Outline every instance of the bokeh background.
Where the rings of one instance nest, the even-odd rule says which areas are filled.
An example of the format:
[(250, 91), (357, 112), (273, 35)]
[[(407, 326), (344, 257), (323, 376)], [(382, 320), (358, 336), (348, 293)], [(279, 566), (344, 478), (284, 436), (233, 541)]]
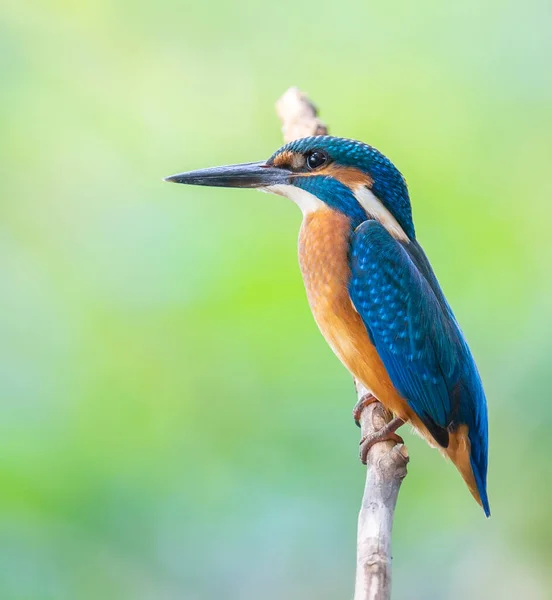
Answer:
[(220, 0), (197, 2), (30, 1), (6, 0), (0, 10), (1, 125), (0, 266), (0, 598), (4, 600), (340, 599), (352, 597), (356, 525), (365, 472), (357, 459), (358, 432), (349, 414), (355, 399), (351, 380), (324, 342), (310, 315), (295, 258), (300, 212), (287, 200), (250, 191), (195, 189), (161, 183), (161, 177), (190, 168), (262, 159), (282, 144), (273, 102), (292, 83), (311, 93), (334, 134), (362, 139), (378, 147), (398, 165), (409, 181), (418, 233), (478, 359), (488, 395), (491, 421), (490, 494), (493, 516), (487, 522), (454, 469), (420, 439), (405, 433), (412, 459), (397, 509), (394, 536), (394, 595), (395, 599), (552, 599), (551, 332), (552, 9), (547, 1), (387, 2), (253, 2)]

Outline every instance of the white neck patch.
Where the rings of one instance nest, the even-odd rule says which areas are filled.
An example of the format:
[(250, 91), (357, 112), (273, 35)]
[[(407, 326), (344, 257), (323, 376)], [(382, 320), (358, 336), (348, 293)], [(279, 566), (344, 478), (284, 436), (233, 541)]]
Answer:
[(367, 186), (363, 185), (358, 187), (354, 192), (356, 198), (363, 208), (368, 216), (376, 220), (383, 225), (388, 232), (396, 239), (404, 241), (408, 241), (408, 237), (393, 215), (373, 193)]
[(286, 184), (277, 184), (258, 189), (262, 191), (283, 196), (291, 200), (298, 205), (304, 215), (306, 215), (317, 211), (321, 209), (327, 208), (324, 202), (309, 192), (294, 185)]
[[(369, 218), (373, 218), (383, 225), (390, 234), (396, 239), (404, 241), (408, 241), (408, 237), (397, 221), (391, 213), (373, 193), (367, 186), (361, 184), (354, 192), (355, 197), (366, 213)], [(326, 204), (310, 192), (294, 185), (286, 184), (277, 184), (258, 189), (262, 191), (283, 196), (291, 200), (298, 205), (304, 215), (310, 214), (319, 210), (327, 208)]]

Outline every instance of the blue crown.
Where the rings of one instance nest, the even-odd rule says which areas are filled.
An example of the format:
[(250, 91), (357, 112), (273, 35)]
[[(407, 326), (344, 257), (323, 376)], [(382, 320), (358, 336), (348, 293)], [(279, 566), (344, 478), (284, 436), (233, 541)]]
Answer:
[(373, 182), (372, 191), (395, 218), (410, 239), (415, 239), (415, 231), (412, 218), (411, 205), (406, 183), (402, 175), (392, 162), (375, 148), (360, 141), (330, 136), (314, 136), (296, 140), (287, 144), (278, 150), (271, 158), (273, 158), (284, 151), (303, 153), (315, 150), (324, 150), (328, 155), (331, 161), (343, 166), (352, 167), (359, 169), (369, 175)]

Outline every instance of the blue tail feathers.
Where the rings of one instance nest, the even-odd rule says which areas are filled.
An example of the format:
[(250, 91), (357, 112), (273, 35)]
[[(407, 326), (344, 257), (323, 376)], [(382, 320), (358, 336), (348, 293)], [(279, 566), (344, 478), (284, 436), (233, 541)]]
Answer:
[(487, 437), (482, 437), (480, 432), (470, 430), (468, 436), (470, 440), (471, 448), (470, 462), (480, 497), (483, 509), (487, 517), (490, 517), (490, 509), (487, 492), (486, 478), (487, 474)]

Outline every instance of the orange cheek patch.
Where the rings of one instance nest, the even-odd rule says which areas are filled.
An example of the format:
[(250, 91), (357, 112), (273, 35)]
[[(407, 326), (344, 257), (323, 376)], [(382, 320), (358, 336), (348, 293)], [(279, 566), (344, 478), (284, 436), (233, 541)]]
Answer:
[(332, 163), (326, 167), (309, 172), (299, 174), (299, 176), (309, 177), (310, 176), (329, 176), (339, 181), (354, 191), (360, 187), (365, 186), (371, 189), (373, 181), (371, 177), (363, 172), (353, 167), (340, 166), (334, 163)]
[(355, 190), (357, 188), (363, 186), (370, 188), (372, 187), (372, 180), (370, 176), (356, 168), (352, 167), (340, 166), (334, 163), (332, 163), (327, 167), (317, 172), (313, 172), (313, 174), (319, 174), (329, 176), (339, 181), (351, 189)]

